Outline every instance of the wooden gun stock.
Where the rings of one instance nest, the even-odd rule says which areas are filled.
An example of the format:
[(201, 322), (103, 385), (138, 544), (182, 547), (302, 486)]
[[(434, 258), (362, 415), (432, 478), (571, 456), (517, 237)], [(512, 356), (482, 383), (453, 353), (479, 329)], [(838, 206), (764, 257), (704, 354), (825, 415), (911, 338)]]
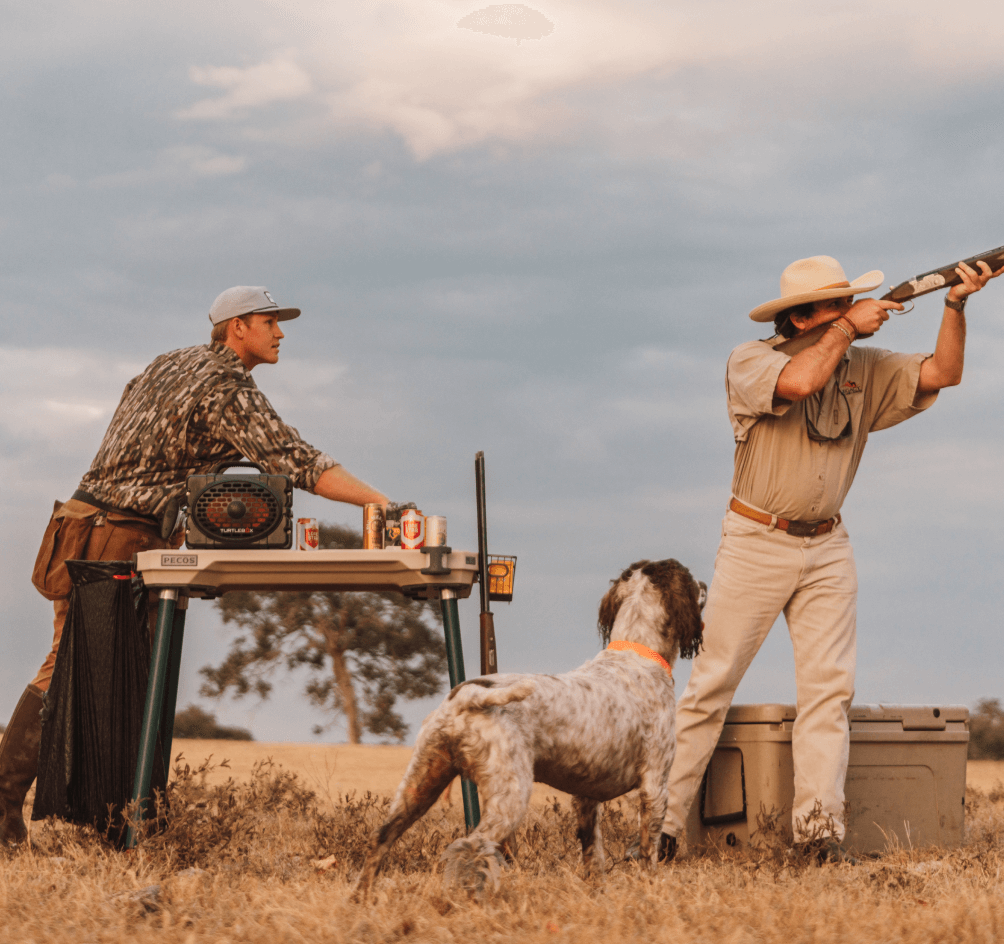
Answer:
[(480, 614), (480, 629), (481, 675), (494, 674), (498, 672), (497, 663), (497, 653), (493, 617), (493, 613), (489, 611)]

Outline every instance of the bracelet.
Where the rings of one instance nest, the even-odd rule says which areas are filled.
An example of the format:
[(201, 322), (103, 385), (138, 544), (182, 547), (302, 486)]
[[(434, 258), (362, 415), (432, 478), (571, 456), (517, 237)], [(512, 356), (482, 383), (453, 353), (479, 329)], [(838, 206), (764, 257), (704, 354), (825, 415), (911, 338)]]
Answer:
[(854, 339), (848, 331), (840, 324), (839, 320), (836, 320), (831, 323), (831, 327), (836, 328), (842, 332), (847, 339), (849, 343), (853, 343)]
[(963, 297), (963, 299), (959, 301), (951, 300), (947, 294), (944, 301), (945, 306), (959, 312), (964, 312), (968, 296)]

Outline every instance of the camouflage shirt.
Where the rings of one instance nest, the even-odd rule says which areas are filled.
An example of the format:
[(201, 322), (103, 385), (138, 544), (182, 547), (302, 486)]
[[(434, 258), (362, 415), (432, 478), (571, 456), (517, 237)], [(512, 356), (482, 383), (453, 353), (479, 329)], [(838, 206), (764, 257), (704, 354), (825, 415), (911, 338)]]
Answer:
[(184, 497), (188, 476), (207, 473), (220, 461), (234, 462), (244, 457), (260, 465), (268, 473), (289, 475), (294, 486), (311, 491), (324, 470), (337, 465), (332, 458), (304, 442), (295, 429), (286, 425), (257, 387), (235, 351), (219, 342), (170, 352), (159, 357), (127, 385), (91, 467), (79, 487), (106, 504), (158, 517), (171, 499)]

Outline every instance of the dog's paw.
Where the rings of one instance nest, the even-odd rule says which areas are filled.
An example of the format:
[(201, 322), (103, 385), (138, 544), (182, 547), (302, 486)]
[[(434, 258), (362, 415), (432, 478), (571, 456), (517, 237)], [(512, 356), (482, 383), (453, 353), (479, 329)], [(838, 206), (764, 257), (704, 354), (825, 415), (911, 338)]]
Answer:
[[(657, 854), (657, 862), (662, 863), (668, 863), (674, 860), (677, 852), (677, 838), (663, 832), (660, 837)], [(637, 838), (625, 850), (625, 859), (637, 861), (641, 859), (640, 844)]]
[(487, 893), (496, 893), (500, 885), (503, 856), (497, 844), (485, 838), (463, 838), (455, 841), (446, 849), (441, 858), (444, 864), (443, 882), (446, 887), (463, 889), (471, 898), (482, 899)]

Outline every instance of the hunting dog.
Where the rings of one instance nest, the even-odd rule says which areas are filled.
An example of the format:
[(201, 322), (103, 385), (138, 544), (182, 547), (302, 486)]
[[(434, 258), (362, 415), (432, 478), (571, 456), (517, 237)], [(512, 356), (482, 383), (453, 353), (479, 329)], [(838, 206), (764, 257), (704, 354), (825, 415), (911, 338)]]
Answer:
[(677, 656), (694, 657), (701, 644), (701, 615), (707, 589), (675, 560), (635, 562), (612, 582), (600, 605), (598, 627), (605, 649), (575, 671), (557, 675), (492, 674), (457, 685), (422, 725), (410, 764), (393, 800), (387, 821), (376, 831), (356, 889), (356, 899), (366, 895), (392, 844), (428, 810), (457, 774), (477, 783), (482, 818), (469, 837), (452, 842), (444, 854), (444, 881), (480, 893), (489, 880), (497, 886), (503, 851), (511, 855), (510, 841), (527, 810), (535, 780), (572, 795), (586, 872), (603, 870), (603, 849), (600, 825), (600, 804), (638, 788), (640, 807), (639, 859), (654, 865), (667, 801), (667, 782), (675, 751), (675, 696), (671, 668)]

